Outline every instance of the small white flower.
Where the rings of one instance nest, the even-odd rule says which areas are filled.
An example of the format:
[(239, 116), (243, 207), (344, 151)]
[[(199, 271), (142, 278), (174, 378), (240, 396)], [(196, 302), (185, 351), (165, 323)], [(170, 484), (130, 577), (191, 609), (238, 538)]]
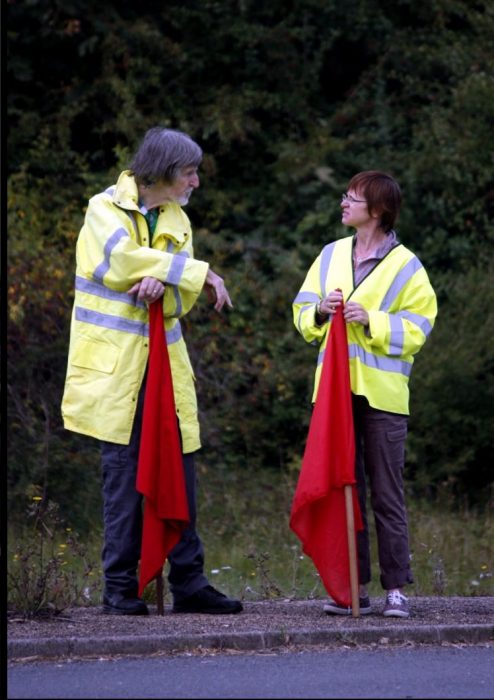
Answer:
[(212, 569), (210, 573), (215, 575), (219, 573), (221, 571), (218, 569)]

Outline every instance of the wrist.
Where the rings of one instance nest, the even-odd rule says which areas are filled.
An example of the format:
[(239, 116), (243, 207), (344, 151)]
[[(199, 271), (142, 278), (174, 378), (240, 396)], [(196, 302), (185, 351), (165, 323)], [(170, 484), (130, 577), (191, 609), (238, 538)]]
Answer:
[(321, 310), (321, 302), (320, 302), (316, 304), (315, 310), (316, 320), (323, 320), (327, 318), (329, 314), (326, 313)]

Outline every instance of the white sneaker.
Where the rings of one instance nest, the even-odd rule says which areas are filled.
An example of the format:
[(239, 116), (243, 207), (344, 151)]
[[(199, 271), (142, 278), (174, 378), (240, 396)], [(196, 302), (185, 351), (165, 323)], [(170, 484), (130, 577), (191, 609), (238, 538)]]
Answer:
[(383, 611), (383, 616), (388, 617), (393, 617), (408, 618), (410, 614), (407, 597), (398, 590), (394, 590), (387, 593), (385, 605)]

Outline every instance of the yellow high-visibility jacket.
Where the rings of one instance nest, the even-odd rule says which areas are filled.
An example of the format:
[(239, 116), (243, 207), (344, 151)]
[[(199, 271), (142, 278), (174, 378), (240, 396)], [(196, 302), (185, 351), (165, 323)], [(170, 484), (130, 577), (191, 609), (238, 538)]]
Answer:
[(90, 199), (76, 249), (75, 297), (72, 315), (67, 373), (62, 404), (62, 412), (65, 428), (103, 440), (123, 444), (129, 444), (140, 387), (147, 367), (149, 348), (148, 306), (126, 293), (132, 286), (147, 276), (155, 277), (165, 283), (166, 289), (163, 298), (166, 337), (171, 367), (176, 408), (185, 452), (195, 451), (201, 446), (194, 375), (181, 329), (180, 320), (191, 308), (202, 290), (209, 265), (193, 258), (192, 232), (189, 218), (177, 203), (161, 205), (151, 245), (144, 209), (139, 209), (137, 185), (128, 171), (123, 171), (116, 185)]
[(353, 235), (326, 245), (312, 265), (300, 290), (293, 302), (294, 325), (308, 343), (320, 345), (312, 401), (316, 399), (331, 321), (318, 326), (315, 320), (316, 304), (337, 288), (342, 289), (344, 304), (350, 300), (360, 303), (369, 314), (369, 326), (367, 331), (361, 323), (346, 324), (349, 353), (350, 377), (352, 393), (366, 397), (372, 408), (409, 415), (409, 380), (415, 355), (423, 345), (434, 324), (437, 313), (436, 296), (426, 272), (418, 258), (402, 244), (393, 247), (368, 275), (356, 287), (354, 283), (352, 256)]

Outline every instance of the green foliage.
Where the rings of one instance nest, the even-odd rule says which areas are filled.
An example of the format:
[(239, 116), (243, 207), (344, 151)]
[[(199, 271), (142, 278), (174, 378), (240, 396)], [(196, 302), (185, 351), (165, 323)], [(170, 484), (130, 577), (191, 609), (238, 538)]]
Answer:
[(88, 197), (113, 182), (147, 128), (159, 124), (186, 130), (203, 145), (202, 185), (187, 208), (195, 229), (195, 252), (225, 278), (236, 309), (218, 316), (201, 302), (186, 321), (187, 339), (197, 376), (206, 463), (238, 468), (294, 469), (304, 449), (315, 360), (314, 349), (305, 345), (292, 326), (291, 304), (310, 264), (324, 244), (347, 233), (340, 224), (339, 195), (354, 172), (377, 167), (393, 173), (403, 187), (404, 203), (398, 228), (401, 239), (419, 255), (438, 290), (440, 303), (437, 326), (417, 361), (412, 380), (412, 417), (408, 469), (418, 493), (431, 492), (446, 481), (458, 496), (482, 501), (492, 479), (486, 466), (492, 446), (492, 421), (487, 407), (493, 392), (489, 275), (493, 251), (494, 159), (492, 49), (494, 14), (492, 2), (459, 0), (347, 0), (296, 0), (259, 3), (254, 0), (205, 0), (131, 3), (31, 0), (9, 2), (7, 45), (8, 191), (9, 263), (8, 390), (9, 506), (14, 517), (21, 517), (18, 501), (33, 482), (75, 517), (79, 528), (87, 531), (100, 513), (97, 445), (62, 428), (59, 408), (65, 372), (76, 240)]
[(69, 518), (83, 530), (89, 529), (96, 518), (99, 524), (99, 465), (95, 458), (97, 446), (79, 436), (70, 436), (61, 426), (60, 405), (65, 377), (74, 270), (73, 266), (75, 243), (83, 216), (74, 201), (66, 202), (54, 195), (44, 196), (50, 177), (43, 177), (44, 187), (38, 189), (36, 179), (25, 173), (17, 173), (10, 178), (8, 190), (9, 226), (8, 336), (7, 341), (7, 402), (9, 426), (7, 441), (10, 463), (8, 474), (9, 508), (14, 521), (23, 519), (25, 493), (36, 483), (41, 489), (43, 498), (62, 503), (62, 515)]
[(8, 608), (10, 613), (30, 618), (35, 617), (50, 617), (59, 615), (68, 607), (91, 604), (92, 598), (94, 564), (88, 559), (86, 546), (81, 543), (77, 534), (71, 528), (65, 527), (55, 503), (44, 500), (40, 495), (33, 495), (31, 504), (26, 511), (26, 522), (22, 531), (15, 539), (16, 544), (9, 548), (9, 562), (7, 574), (8, 584)]
[[(268, 249), (246, 239), (233, 243), (238, 255), (237, 272), (229, 286), (234, 302), (234, 311), (222, 316), (203, 308), (202, 304), (191, 314), (186, 326), (187, 340), (196, 375), (204, 443), (207, 447), (206, 458), (209, 464), (217, 463), (247, 467), (262, 464), (273, 467), (285, 467), (299, 454), (300, 445), (304, 443), (310, 414), (310, 397), (315, 356), (303, 343), (293, 344), (295, 334), (291, 318), (291, 295), (287, 297), (294, 274), (303, 275), (298, 257), (292, 252), (284, 252), (275, 244)], [(216, 270), (223, 272), (222, 259), (232, 256), (232, 244), (226, 244), (199, 231), (196, 247), (204, 251), (206, 259), (214, 257), (218, 263)]]
[(438, 276), (435, 282), (438, 291), (440, 312), (429, 343), (418, 358), (411, 383), (412, 401), (411, 433), (408, 445), (407, 461), (410, 468), (410, 479), (417, 492), (433, 495), (435, 487), (447, 485), (460, 500), (469, 495), (485, 505), (492, 496), (492, 479), (491, 458), (494, 448), (494, 357), (491, 344), (494, 333), (494, 289), (492, 283), (492, 263), (486, 268), (472, 268), (463, 274)]

